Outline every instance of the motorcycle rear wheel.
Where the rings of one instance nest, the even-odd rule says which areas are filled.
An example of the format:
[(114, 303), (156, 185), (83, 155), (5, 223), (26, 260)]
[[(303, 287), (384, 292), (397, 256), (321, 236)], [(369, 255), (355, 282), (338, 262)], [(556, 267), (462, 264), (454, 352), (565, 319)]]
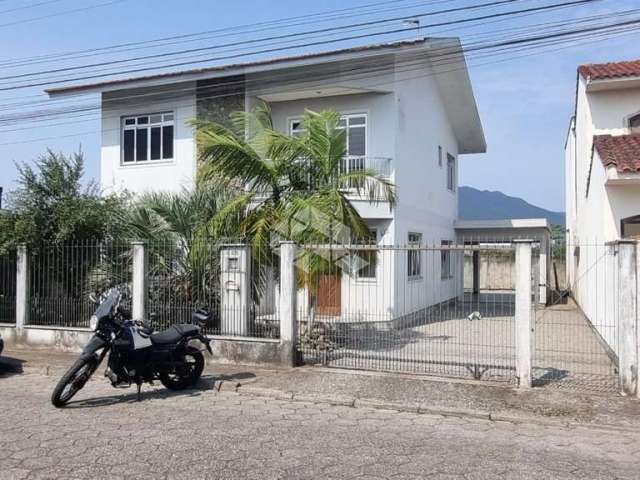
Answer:
[(94, 372), (97, 366), (95, 356), (81, 356), (62, 377), (54, 389), (51, 399), (52, 404), (58, 408), (65, 406), (78, 391), (83, 388), (86, 383)]
[(179, 371), (168, 373), (167, 372), (160, 374), (160, 381), (165, 387), (171, 390), (183, 390), (196, 384), (200, 378), (204, 368), (204, 357), (199, 349), (192, 347), (187, 347), (186, 351), (182, 358), (188, 365)]

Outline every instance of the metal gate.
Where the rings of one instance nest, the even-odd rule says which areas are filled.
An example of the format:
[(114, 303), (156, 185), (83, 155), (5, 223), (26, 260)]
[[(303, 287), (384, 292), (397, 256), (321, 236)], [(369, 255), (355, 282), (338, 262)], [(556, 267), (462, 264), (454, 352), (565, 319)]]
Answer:
[[(301, 245), (298, 266), (300, 292), (298, 296), (299, 348), (307, 364), (318, 364), (331, 367), (413, 373), (515, 382), (515, 274), (514, 249), (511, 244), (457, 244), (447, 241), (425, 246), (416, 235), (414, 244), (403, 246), (357, 245), (327, 246)], [(339, 291), (335, 286), (328, 278), (339, 279)], [(331, 302), (332, 295), (340, 300)], [(327, 303), (333, 305), (333, 309), (326, 308)]]
[(618, 389), (618, 266), (615, 245), (566, 243), (564, 238), (555, 239), (551, 250), (552, 256), (551, 294), (547, 305), (536, 308), (535, 317), (534, 385), (545, 385), (612, 392)]

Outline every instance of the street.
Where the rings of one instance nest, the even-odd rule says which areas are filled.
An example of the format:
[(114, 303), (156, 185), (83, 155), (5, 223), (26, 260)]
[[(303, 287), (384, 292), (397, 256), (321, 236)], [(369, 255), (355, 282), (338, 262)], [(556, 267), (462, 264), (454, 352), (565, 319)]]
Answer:
[(49, 402), (49, 395), (59, 375), (28, 372), (0, 376), (0, 407), (3, 412), (0, 428), (0, 479), (161, 478), (219, 478), (223, 479), (278, 478), (382, 478), (405, 479), (432, 478), (455, 479), (638, 479), (638, 455), (640, 451), (640, 434), (588, 427), (568, 427), (500, 422), (270, 399), (215, 390), (215, 377), (206, 374), (199, 389), (176, 395), (160, 387), (145, 387), (142, 402), (136, 402), (135, 389), (115, 390), (98, 374), (66, 409), (56, 410)]

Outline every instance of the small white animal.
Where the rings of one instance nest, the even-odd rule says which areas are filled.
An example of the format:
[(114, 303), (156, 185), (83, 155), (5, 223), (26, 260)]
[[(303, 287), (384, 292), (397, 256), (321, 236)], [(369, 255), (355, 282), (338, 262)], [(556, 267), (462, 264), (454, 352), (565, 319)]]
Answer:
[(474, 311), (467, 317), (469, 321), (477, 320), (481, 320), (482, 318), (481, 314), (478, 311)]

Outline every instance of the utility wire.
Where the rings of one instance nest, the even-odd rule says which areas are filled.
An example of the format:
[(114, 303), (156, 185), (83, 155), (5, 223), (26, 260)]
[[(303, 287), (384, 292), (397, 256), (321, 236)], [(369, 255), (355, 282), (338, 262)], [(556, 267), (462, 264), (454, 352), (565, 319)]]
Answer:
[[(545, 45), (558, 44), (559, 38), (553, 38), (571, 34), (579, 33), (585, 38), (594, 38), (594, 33), (601, 35), (607, 32), (602, 30), (605, 28), (610, 28), (612, 25), (594, 28), (582, 29), (571, 32), (565, 32), (557, 34), (554, 36), (539, 36), (531, 38), (525, 38), (517, 40), (511, 40), (507, 42), (497, 42), (492, 45), (479, 46), (474, 49), (478, 50), (481, 48), (506, 46), (516, 44), (523, 44), (517, 49), (521, 50), (526, 47), (523, 42), (540, 41), (546, 41)], [(629, 25), (635, 24), (636, 26), (640, 24), (640, 20), (625, 22)], [(365, 72), (364, 77), (371, 77), (371, 72)], [(436, 64), (446, 65), (446, 62), (439, 62)], [(222, 96), (224, 95), (213, 95), (212, 98)], [(510, 53), (507, 49), (504, 53)], [(277, 79), (274, 83), (278, 83)], [(204, 98), (198, 98), (201, 100)], [(195, 106), (193, 103), (191, 106)]]
[[(0, 87), (0, 91), (8, 91), (40, 86), (44, 86), (76, 81), (90, 80), (118, 75), (137, 73), (161, 69), (172, 68), (231, 59), (247, 56), (259, 55), (284, 51), (294, 48), (305, 48), (327, 44), (357, 40), (376, 36), (397, 34), (422, 30), (426, 28), (437, 27), (445, 25), (452, 25), (485, 20), (527, 12), (546, 11), (563, 7), (587, 4), (603, 0), (572, 0), (572, 1), (513, 11), (496, 13), (481, 16), (434, 23), (415, 27), (408, 27), (367, 34), (353, 35), (334, 39), (303, 43), (292, 46), (263, 49), (246, 53), (208, 58), (200, 60), (177, 62), (160, 66), (133, 68), (110, 73), (100, 73), (84, 76), (51, 81), (38, 81), (30, 83)], [(313, 30), (312, 33), (320, 33), (334, 30), (332, 29)], [(349, 27), (363, 26), (371, 24), (368, 22), (350, 25)], [(396, 20), (401, 19), (406, 17), (397, 17)]]

